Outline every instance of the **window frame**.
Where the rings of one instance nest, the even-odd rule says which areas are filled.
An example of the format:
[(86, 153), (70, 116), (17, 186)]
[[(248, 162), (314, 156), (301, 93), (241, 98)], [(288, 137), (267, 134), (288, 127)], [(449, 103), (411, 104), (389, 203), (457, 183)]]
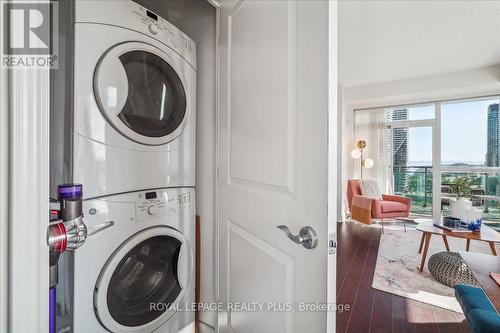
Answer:
[[(432, 196), (433, 194), (432, 219), (441, 219), (441, 180), (443, 172), (472, 173), (479, 173), (500, 174), (500, 167), (476, 166), (457, 166), (443, 165), (441, 153), (442, 151), (442, 134), (441, 130), (442, 120), (442, 106), (445, 104), (464, 103), (465, 102), (490, 100), (494, 98), (500, 100), (500, 94), (493, 94), (491, 95), (453, 99), (446, 99), (427, 102), (405, 104), (395, 105), (391, 105), (374, 108), (355, 109), (354, 112), (359, 111), (364, 111), (374, 109), (386, 109), (384, 110), (397, 109), (412, 108), (424, 106), (434, 105), (435, 111), (435, 115), (434, 119), (407, 120), (387, 121), (387, 129), (419, 127), (432, 127), (433, 157), (432, 165), (433, 185)], [(393, 157), (391, 154), (390, 167), (393, 175)]]

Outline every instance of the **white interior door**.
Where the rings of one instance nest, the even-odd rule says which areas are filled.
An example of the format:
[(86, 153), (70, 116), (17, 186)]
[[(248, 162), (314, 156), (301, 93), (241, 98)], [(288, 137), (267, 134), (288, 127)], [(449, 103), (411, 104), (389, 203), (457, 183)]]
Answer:
[[(229, 303), (229, 309), (219, 313), (219, 332), (309, 332), (327, 332), (327, 311), (301, 311), (300, 304), (327, 303), (328, 181), (329, 33), (329, 1), (268, 1), (242, 0), (238, 1), (222, 1), (220, 15), (220, 57), (218, 209), (218, 296), (220, 302)], [(308, 249), (293, 242), (279, 229), (277, 225), (286, 225), (295, 236), (303, 226), (309, 226), (317, 232), (318, 242), (316, 248)], [(243, 306), (255, 307), (246, 312)], [(336, 83), (331, 91), (336, 94)]]

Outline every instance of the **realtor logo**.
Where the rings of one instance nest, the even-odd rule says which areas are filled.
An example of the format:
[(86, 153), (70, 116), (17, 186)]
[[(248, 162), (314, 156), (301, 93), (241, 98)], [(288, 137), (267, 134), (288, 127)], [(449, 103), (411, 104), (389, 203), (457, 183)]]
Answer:
[(24, 68), (28, 67), (39, 68), (56, 68), (56, 53), (58, 44), (57, 7), (57, 3), (49, 1), (43, 2), (15, 1), (17, 2), (2, 1), (2, 10), (3, 32), (2, 67), (13, 68)]

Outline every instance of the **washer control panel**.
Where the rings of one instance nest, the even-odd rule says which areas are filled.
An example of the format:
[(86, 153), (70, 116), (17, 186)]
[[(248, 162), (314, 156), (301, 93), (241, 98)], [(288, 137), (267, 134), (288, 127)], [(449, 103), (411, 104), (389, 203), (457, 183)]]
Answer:
[(158, 189), (154, 190), (141, 192), (136, 192), (136, 210), (137, 220), (141, 221), (162, 216), (178, 215), (185, 207), (191, 206), (192, 202), (194, 199), (194, 190), (190, 189), (178, 189), (174, 190), (170, 189)]
[(84, 214), (89, 236), (99, 235), (103, 235), (117, 228), (126, 227), (138, 223), (149, 221), (160, 218), (161, 223), (167, 223), (164, 221), (182, 221), (186, 219), (194, 218), (195, 210), (195, 192), (194, 188), (164, 188), (151, 190), (126, 193), (94, 199), (84, 200), (83, 205)]

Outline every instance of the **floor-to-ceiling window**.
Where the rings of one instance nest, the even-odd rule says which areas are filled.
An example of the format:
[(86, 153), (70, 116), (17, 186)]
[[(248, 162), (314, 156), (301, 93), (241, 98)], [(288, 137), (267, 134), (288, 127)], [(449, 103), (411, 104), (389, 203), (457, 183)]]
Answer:
[(380, 150), (388, 153), (381, 156), (390, 162), (374, 161), (389, 166), (393, 191), (398, 194), (413, 198), (412, 214), (419, 216), (432, 216), (436, 218), (450, 213), (449, 203), (461, 196), (469, 199), (483, 214), (484, 219), (500, 224), (500, 113), (499, 108), (500, 96), (471, 99), (435, 102), (426, 104), (389, 107), (384, 109), (388, 139), (383, 141), (386, 146)]
[(499, 156), (500, 148), (499, 144), (500, 130), (499, 105), (499, 97), (494, 97), (468, 100), (440, 102), (441, 124), (441, 195), (441, 207), (443, 215), (449, 215), (449, 198), (462, 197), (470, 199), (475, 207), (483, 212), (483, 219), (494, 221), (500, 221), (500, 215), (499, 207), (500, 201), (500, 193), (498, 173), (500, 169)]

